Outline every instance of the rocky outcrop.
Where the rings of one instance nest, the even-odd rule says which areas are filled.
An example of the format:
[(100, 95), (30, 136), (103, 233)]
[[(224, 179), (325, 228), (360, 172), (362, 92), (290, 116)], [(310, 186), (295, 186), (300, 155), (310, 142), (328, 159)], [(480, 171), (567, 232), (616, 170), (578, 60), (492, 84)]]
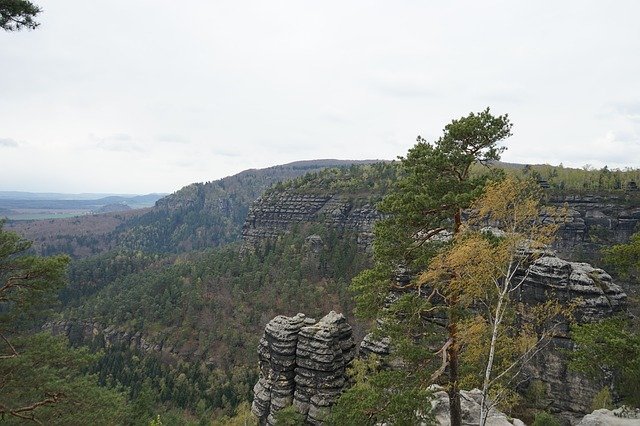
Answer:
[[(252, 204), (242, 230), (243, 243), (248, 247), (266, 238), (274, 237), (290, 230), (297, 224), (312, 223), (321, 223), (339, 229), (357, 233), (360, 247), (369, 248), (373, 240), (373, 226), (382, 216), (369, 201), (369, 197), (380, 198), (385, 194), (373, 192), (366, 197), (359, 198), (351, 194), (336, 194), (312, 195), (284, 191), (272, 193), (257, 200)], [(640, 195), (620, 192), (600, 195), (592, 194), (569, 193), (561, 195), (549, 193), (547, 204), (555, 207), (566, 208), (567, 219), (559, 231), (553, 248), (565, 258), (592, 261), (598, 259), (600, 251), (605, 246), (626, 242), (636, 229), (640, 220)]]
[[(482, 396), (482, 392), (478, 389), (474, 389), (470, 391), (460, 391), (460, 396), (462, 420), (462, 424), (467, 425), (477, 425), (480, 417), (480, 411)], [(432, 407), (432, 412), (435, 418), (435, 424), (442, 426), (449, 426), (451, 423), (450, 418), (449, 401), (449, 397), (446, 391), (440, 386), (431, 386), (434, 393), (434, 397), (431, 403)], [(488, 414), (486, 426), (527, 426), (520, 420), (507, 417), (504, 413), (492, 408)]]
[[(534, 260), (524, 269), (517, 272), (515, 282), (523, 281), (514, 297), (525, 305), (534, 306), (552, 299), (558, 300), (563, 306), (574, 305), (572, 314), (576, 322), (585, 324), (626, 312), (627, 296), (621, 287), (613, 282), (612, 277), (603, 270), (586, 263), (570, 262), (557, 257), (551, 250)], [(582, 375), (568, 370), (566, 352), (573, 349), (574, 345), (570, 338), (568, 321), (560, 322), (549, 342), (524, 369), (524, 377), (529, 383), (539, 380), (546, 386), (549, 406), (550, 410), (560, 413), (566, 417), (575, 418), (589, 411), (592, 400), (604, 384), (592, 382)], [(360, 346), (360, 356), (377, 355), (383, 359), (383, 365), (393, 368), (399, 364), (394, 360), (389, 339), (377, 339), (371, 334), (365, 337)], [(439, 318), (432, 318), (433, 323), (440, 324)], [(393, 294), (388, 299), (393, 300)]]
[(195, 351), (173, 345), (166, 341), (153, 341), (140, 332), (132, 332), (120, 329), (113, 326), (106, 327), (100, 323), (93, 321), (65, 320), (49, 321), (43, 325), (42, 329), (48, 331), (54, 335), (65, 335), (73, 344), (82, 342), (87, 343), (99, 339), (101, 345), (107, 348), (114, 346), (125, 346), (146, 353), (156, 353), (160, 355), (165, 355), (178, 356), (190, 360), (201, 355)]
[[(622, 288), (613, 282), (611, 276), (603, 270), (586, 263), (570, 262), (549, 254), (534, 261), (526, 270), (517, 273), (525, 280), (518, 293), (519, 300), (528, 305), (535, 305), (553, 298), (565, 306), (574, 305), (573, 315), (577, 323), (593, 322), (624, 312), (627, 305), (627, 297)], [(548, 346), (536, 356), (526, 368), (526, 372), (532, 380), (540, 380), (546, 385), (551, 408), (568, 416), (588, 412), (591, 402), (601, 385), (595, 384), (583, 376), (568, 370), (565, 352), (573, 349), (574, 345), (569, 336), (569, 324), (564, 322), (556, 331)]]
[(258, 349), (260, 373), (259, 379), (254, 388), (254, 399), (251, 410), (259, 419), (261, 424), (272, 425), (276, 424), (275, 414), (283, 408), (293, 405), (309, 424), (319, 425), (346, 385), (346, 367), (354, 359), (356, 350), (351, 328), (343, 316), (332, 311), (318, 322), (300, 313), (293, 317), (278, 316), (268, 323)]
[(370, 247), (373, 239), (373, 225), (382, 216), (377, 210), (367, 203), (368, 199), (331, 194), (322, 195), (297, 194), (284, 191), (259, 198), (250, 209), (242, 231), (242, 236), (245, 247), (249, 247), (267, 238), (277, 236), (289, 231), (297, 224), (310, 223), (320, 223), (339, 230), (354, 232), (358, 237), (358, 244), (364, 248)]
[(566, 207), (568, 220), (560, 230), (553, 247), (564, 257), (575, 259), (579, 257), (584, 259), (595, 260), (603, 246), (627, 242), (629, 238), (635, 231), (640, 220), (640, 206), (637, 194), (621, 193), (612, 193), (603, 195), (575, 194), (549, 195), (548, 204), (562, 208)]
[(619, 408), (614, 410), (602, 409), (596, 410), (590, 414), (586, 415), (576, 426), (625, 426), (640, 425), (640, 412), (638, 409), (634, 410), (623, 408)]

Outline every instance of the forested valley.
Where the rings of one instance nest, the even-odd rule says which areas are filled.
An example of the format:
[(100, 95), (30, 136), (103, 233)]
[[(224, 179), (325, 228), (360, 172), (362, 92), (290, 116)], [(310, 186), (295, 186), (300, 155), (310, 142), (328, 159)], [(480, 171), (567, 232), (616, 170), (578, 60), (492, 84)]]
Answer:
[[(330, 310), (345, 313), (360, 339), (372, 323), (353, 317), (354, 299), (348, 288), (352, 278), (373, 264), (370, 252), (358, 245), (358, 236), (351, 231), (312, 222), (300, 222), (281, 235), (250, 246), (242, 245), (240, 227), (231, 220), (225, 232), (210, 228), (212, 217), (200, 223), (197, 215), (176, 215), (187, 228), (205, 228), (215, 236), (210, 241), (231, 240), (217, 248), (188, 250), (183, 243), (168, 251), (167, 243), (133, 249), (126, 244), (100, 254), (84, 257), (75, 256), (47, 303), (50, 309), (26, 317), (22, 312), (3, 309), (4, 333), (19, 356), (2, 363), (6, 381), (2, 407), (14, 407), (41, 399), (50, 402), (25, 413), (44, 423), (76, 424), (86, 422), (113, 424), (148, 424), (155, 421), (164, 424), (224, 424), (241, 419), (250, 419), (249, 406), (257, 376), (257, 349), (263, 326), (276, 315), (293, 315), (299, 311), (318, 318)], [(398, 179), (398, 163), (382, 163), (331, 168), (277, 184), (265, 193), (266, 199), (275, 194), (342, 195), (354, 206), (378, 203)], [(597, 193), (634, 198), (634, 193), (625, 192), (627, 184), (635, 179), (637, 171), (577, 170), (545, 166), (497, 167), (506, 173), (551, 183), (546, 193)], [(627, 279), (634, 280), (634, 251), (624, 267), (610, 270), (627, 271)], [(592, 251), (589, 261), (604, 265), (601, 253)], [(4, 422), (21, 422), (21, 417), (4, 413)], [(26, 372), (37, 372), (30, 381), (24, 381)], [(4, 261), (9, 265), (16, 259), (9, 255)], [(620, 261), (624, 256), (612, 256), (611, 262)], [(175, 201), (175, 210), (182, 211), (181, 204)], [(3, 229), (5, 239), (14, 235)], [(596, 231), (590, 238), (603, 238)], [(66, 262), (64, 256), (51, 258)], [(242, 209), (249, 212), (248, 201)]]
[(526, 2), (187, 2), (0, 0), (0, 424), (12, 425), (259, 426), (632, 426), (640, 423), (640, 96), (637, 81), (640, 7), (633, 2), (602, 3)]

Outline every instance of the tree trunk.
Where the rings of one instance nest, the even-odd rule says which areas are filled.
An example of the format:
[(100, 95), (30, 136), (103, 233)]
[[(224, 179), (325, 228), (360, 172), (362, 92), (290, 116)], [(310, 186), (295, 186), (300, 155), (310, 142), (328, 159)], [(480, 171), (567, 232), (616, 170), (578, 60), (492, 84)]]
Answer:
[[(457, 341), (457, 315), (458, 301), (455, 295), (451, 299), (449, 306), (449, 319), (448, 329), (449, 337), (452, 342), (447, 350), (448, 354), (449, 368), (449, 388), (448, 392), (450, 404), (450, 414), (451, 426), (461, 426), (462, 420), (459, 387), (459, 349)], [(454, 216), (454, 234), (457, 234), (460, 230), (462, 222), (461, 213), (461, 209), (458, 209)]]
[(455, 319), (455, 315), (451, 315), (449, 326), (448, 325), (449, 336), (452, 341), (451, 345), (447, 348), (449, 363), (449, 387), (448, 392), (450, 404), (450, 414), (451, 426), (461, 426), (462, 417), (461, 412), (460, 396), (458, 384), (459, 376), (458, 368), (459, 354), (459, 348), (457, 342), (457, 322)]

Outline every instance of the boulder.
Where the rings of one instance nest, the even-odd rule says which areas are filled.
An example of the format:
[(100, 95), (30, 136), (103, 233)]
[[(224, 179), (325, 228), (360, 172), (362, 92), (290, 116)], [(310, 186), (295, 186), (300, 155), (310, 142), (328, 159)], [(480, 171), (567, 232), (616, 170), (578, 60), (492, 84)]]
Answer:
[(640, 413), (638, 410), (630, 411), (623, 408), (619, 408), (615, 410), (602, 409), (596, 410), (590, 414), (586, 415), (576, 426), (625, 426), (640, 425)]
[[(460, 395), (462, 416), (462, 425), (477, 425), (479, 421), (480, 413), (481, 391), (477, 388), (470, 391), (460, 391)], [(435, 385), (431, 387), (434, 391), (434, 398), (431, 403), (434, 416), (437, 425), (444, 426), (450, 426), (449, 396), (442, 387)], [(487, 420), (487, 426), (526, 426), (521, 420), (510, 418), (503, 413), (493, 408), (489, 413)]]

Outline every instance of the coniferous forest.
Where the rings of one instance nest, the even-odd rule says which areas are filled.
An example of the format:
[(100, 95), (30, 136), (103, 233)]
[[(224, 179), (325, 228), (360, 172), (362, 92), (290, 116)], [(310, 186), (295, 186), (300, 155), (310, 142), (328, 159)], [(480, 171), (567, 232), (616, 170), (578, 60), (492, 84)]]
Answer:
[[(8, 137), (13, 119), (4, 120), (5, 102), (0, 99), (0, 173), (16, 173), (17, 151), (28, 151), (32, 176), (0, 187), (6, 208), (0, 206), (0, 424), (87, 425), (480, 425), (640, 425), (640, 170), (636, 160), (638, 105), (627, 102), (610, 103), (591, 120), (628, 124), (584, 146), (604, 157), (596, 166), (546, 160), (558, 138), (538, 149), (532, 142), (540, 135), (520, 106), (522, 97), (497, 91), (489, 96), (467, 93), (465, 99), (494, 100), (499, 106), (455, 114), (436, 126), (429, 116), (421, 135), (408, 145), (394, 126), (406, 119), (388, 111), (363, 119), (375, 102), (396, 108), (445, 98), (420, 86), (430, 79), (421, 65), (417, 84), (411, 72), (425, 42), (405, 57), (394, 37), (415, 38), (413, 31), (450, 31), (432, 23), (429, 29), (407, 24), (417, 16), (403, 12), (401, 28), (388, 19), (390, 32), (377, 42), (349, 33), (345, 37), (373, 56), (392, 45), (394, 66), (383, 72), (378, 60), (351, 69), (350, 44), (339, 40), (329, 50), (339, 52), (341, 72), (335, 75), (320, 59), (322, 48), (310, 49), (345, 24), (323, 28), (320, 39), (309, 36), (324, 18), (319, 8), (311, 19), (299, 5), (241, 14), (242, 24), (231, 19), (234, 7), (218, 9), (214, 17), (193, 12), (204, 6), (156, 6), (135, 20), (138, 1), (112, 6), (117, 16), (108, 39), (74, 37), (89, 59), (99, 49), (102, 58), (139, 46), (134, 55), (117, 60), (129, 70), (123, 92), (148, 85), (155, 88), (140, 111), (127, 109), (139, 95), (117, 97), (117, 113), (108, 114), (109, 82), (121, 78), (111, 65), (97, 72), (90, 60), (28, 80), (41, 91), (61, 75), (85, 85), (99, 77), (105, 106), (90, 108), (92, 93), (76, 93), (67, 79), (57, 95), (63, 105), (34, 115), (33, 122), (65, 155), (47, 147), (43, 163), (39, 135)], [(276, 150), (301, 158), (319, 146), (332, 148), (336, 158), (351, 153), (350, 139), (361, 150), (378, 146), (371, 157), (385, 158), (393, 148), (396, 160), (306, 160), (246, 170), (206, 182), (190, 181), (149, 207), (128, 206), (154, 197), (109, 193), (99, 199), (117, 201), (90, 212), (96, 193), (27, 193), (18, 188), (62, 182), (67, 165), (44, 177), (37, 170), (71, 152), (101, 152), (94, 158), (74, 162), (76, 183), (114, 183), (129, 175), (131, 186), (146, 183), (149, 172), (175, 185), (185, 170), (221, 177), (241, 163), (264, 164)], [(18, 59), (44, 26), (60, 31), (65, 14), (90, 14), (73, 24), (86, 30), (87, 20), (102, 22), (98, 10), (19, 0), (0, 0), (0, 38), (0, 59)], [(34, 94), (25, 84), (30, 74), (0, 66), (0, 92), (6, 92), (17, 124)], [(131, 27), (153, 28), (153, 18), (177, 26), (184, 12), (194, 21), (187, 30), (148, 31), (136, 39), (125, 36)], [(152, 70), (180, 75), (173, 85), (161, 83), (138, 60), (180, 53)], [(347, 117), (337, 105), (359, 92), (369, 78), (377, 80)], [(207, 41), (195, 53), (176, 40), (195, 34)], [(113, 119), (133, 130), (124, 133), (95, 123)], [(308, 110), (306, 91), (317, 86), (318, 105)], [(280, 101), (294, 99), (296, 108), (274, 115)], [(247, 41), (238, 27), (253, 35), (266, 19), (269, 30)], [(353, 73), (361, 86), (333, 87)], [(211, 66), (205, 46), (225, 54)], [(234, 33), (230, 40), (207, 33), (222, 28)], [(282, 29), (304, 21), (295, 38)], [(306, 72), (279, 75), (308, 61)], [(282, 38), (275, 52), (268, 47), (273, 33)], [(273, 88), (267, 84), (271, 65), (278, 71)], [(54, 59), (74, 57), (41, 47)], [(52, 217), (23, 220), (32, 210)], [(151, 45), (163, 45), (166, 51), (142, 52)], [(235, 132), (208, 134), (229, 124)], [(444, 100), (436, 118), (452, 110)], [(524, 43), (511, 49), (527, 57)], [(240, 86), (248, 86), (261, 95), (247, 95)], [(529, 140), (529, 154), (515, 143)], [(199, 87), (202, 72), (212, 86)], [(202, 69), (190, 62), (192, 56), (203, 60)], [(445, 58), (457, 57), (456, 49), (446, 49)], [(66, 126), (71, 137), (53, 134)], [(357, 13), (377, 13), (371, 4)], [(518, 114), (496, 113), (512, 106)], [(64, 207), (87, 208), (71, 214)], [(111, 168), (104, 179), (101, 162)], [(329, 127), (346, 136), (324, 133)], [(163, 151), (163, 162), (152, 156)]]

